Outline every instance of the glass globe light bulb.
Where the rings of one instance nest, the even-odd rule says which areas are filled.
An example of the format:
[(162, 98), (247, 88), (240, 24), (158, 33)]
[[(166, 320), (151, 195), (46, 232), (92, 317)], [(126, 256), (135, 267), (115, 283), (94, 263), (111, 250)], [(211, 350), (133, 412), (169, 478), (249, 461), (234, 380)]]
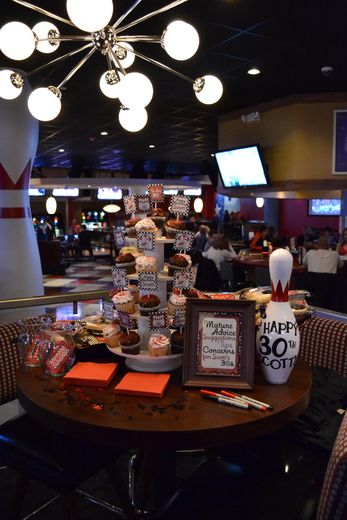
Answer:
[[(117, 72), (120, 79), (118, 82), (113, 82), (117, 80), (117, 73), (113, 70), (111, 71), (105, 71), (100, 78), (99, 85), (102, 92), (106, 97), (114, 99), (119, 97), (121, 80), (123, 80), (124, 76), (121, 72)], [(108, 83), (107, 78), (110, 78)]]
[[(35, 25), (32, 30), (35, 34), (39, 40), (48, 38), (50, 32), (54, 33), (55, 37), (60, 35), (58, 28), (52, 23), (43, 21)], [(61, 42), (57, 41), (51, 42), (46, 40), (44, 41), (37, 41), (36, 45), (36, 49), (40, 52), (47, 54), (54, 52), (59, 46)]]
[[(207, 75), (195, 80), (193, 87), (195, 94), (199, 101), (205, 104), (212, 104), (217, 102), (221, 97), (223, 93), (223, 86), (220, 80), (216, 77), (212, 75)], [(204, 80), (204, 83), (201, 89), (196, 87), (197, 83), (202, 80)]]
[(48, 214), (52, 215), (56, 213), (57, 207), (57, 203), (56, 199), (52, 196), (51, 196), (47, 198), (46, 203), (46, 210)]
[(100, 30), (107, 26), (111, 19), (113, 14), (113, 0), (67, 0), (66, 3), (67, 12), (70, 19), (74, 25), (83, 31), (92, 33)]
[(119, 121), (122, 127), (126, 130), (132, 132), (136, 132), (142, 130), (145, 126), (148, 119), (148, 115), (146, 109), (142, 107), (138, 107), (134, 108), (127, 109), (122, 107), (119, 112)]
[(123, 68), (128, 68), (134, 63), (135, 59), (135, 54), (132, 52), (133, 48), (130, 44), (126, 42), (123, 42), (119, 45), (113, 46), (113, 50), (116, 54)]
[(262, 208), (264, 205), (264, 198), (260, 197), (257, 197), (256, 200), (256, 205), (258, 208)]
[(21, 93), (23, 89), (23, 86), (16, 87), (11, 80), (11, 76), (14, 74), (18, 74), (11, 70), (2, 70), (0, 73), (0, 97), (7, 100), (11, 100), (17, 98)]
[(199, 46), (199, 35), (195, 28), (191, 25), (183, 21), (178, 20), (169, 24), (162, 36), (162, 45), (169, 56), (170, 56), (174, 59), (182, 61), (191, 58), (196, 52)]
[(60, 112), (61, 108), (61, 101), (59, 96), (58, 96), (52, 91), (56, 87), (51, 87), (45, 88), (41, 87), (41, 88), (36, 89), (29, 95), (28, 102), (28, 107), (31, 114), (37, 119), (41, 121), (48, 121), (52, 120), (56, 118)]
[(193, 206), (196, 213), (201, 213), (203, 209), (203, 200), (199, 197), (195, 199), (194, 202)]
[(150, 102), (153, 96), (153, 87), (151, 81), (142, 73), (133, 72), (126, 75), (122, 81), (120, 87), (119, 99), (122, 104), (123, 105), (129, 108), (138, 107), (143, 107), (147, 106)]
[(0, 29), (0, 50), (9, 58), (15, 60), (23, 60), (29, 58), (35, 49), (35, 35), (29, 27), (23, 23), (14, 21), (6, 24)]

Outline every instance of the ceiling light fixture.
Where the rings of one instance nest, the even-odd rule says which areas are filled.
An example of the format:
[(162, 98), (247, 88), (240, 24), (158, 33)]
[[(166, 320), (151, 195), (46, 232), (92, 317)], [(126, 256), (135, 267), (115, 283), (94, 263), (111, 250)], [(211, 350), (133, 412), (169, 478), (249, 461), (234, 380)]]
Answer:
[(47, 198), (46, 203), (46, 210), (49, 215), (53, 215), (56, 213), (57, 207), (57, 202), (55, 198), (56, 197), (51, 196)]
[(201, 213), (203, 209), (203, 200), (199, 197), (197, 197), (194, 201), (194, 209), (196, 213)]
[(107, 136), (108, 134), (108, 132), (107, 131), (104, 131), (100, 132), (100, 135), (103, 136)]
[(256, 200), (256, 205), (258, 208), (262, 208), (264, 205), (264, 198), (260, 197), (257, 197)]
[(109, 203), (111, 204), (106, 205), (101, 209), (107, 213), (116, 213), (120, 211), (121, 209), (121, 207), (115, 204)]
[(252, 67), (246, 72), (250, 75), (257, 75), (261, 73), (260, 69), (256, 67)]
[(149, 148), (154, 149), (155, 147), (155, 145), (154, 144), (150, 144), (149, 147)]
[(190, 83), (198, 100), (205, 104), (213, 104), (221, 98), (224, 89), (221, 82), (216, 76), (206, 75), (193, 79), (146, 55), (134, 48), (131, 44), (146, 43), (158, 43), (170, 57), (179, 61), (191, 58), (199, 47), (199, 35), (193, 26), (181, 20), (172, 21), (160, 36), (128, 34), (125, 31), (155, 16), (184, 3), (189, 0), (176, 0), (131, 22), (123, 24), (124, 20), (137, 6), (142, 0), (136, 0), (114, 23), (110, 22), (113, 15), (113, 0), (66, 0), (68, 20), (45, 10), (22, 0), (11, 0), (16, 3), (71, 26), (79, 28), (85, 34), (63, 36), (55, 25), (50, 22), (43, 22), (34, 26), (32, 30), (26, 25), (20, 22), (9, 22), (0, 29), (0, 49), (9, 59), (22, 60), (31, 56), (35, 49), (44, 53), (54, 52), (63, 41), (84, 42), (82, 46), (59, 57), (27, 73), (21, 73), (10, 70), (0, 71), (0, 98), (13, 99), (19, 96), (26, 78), (50, 66), (86, 50), (87, 52), (60, 83), (33, 90), (28, 99), (28, 107), (33, 116), (42, 121), (49, 121), (57, 117), (61, 109), (62, 91), (66, 84), (97, 50), (106, 58), (106, 69), (99, 81), (101, 91), (109, 98), (120, 98), (119, 121), (122, 127), (131, 132), (139, 131), (146, 125), (148, 118), (146, 108), (153, 96), (153, 87), (151, 81), (143, 73), (126, 71), (134, 62), (136, 57), (167, 71)]

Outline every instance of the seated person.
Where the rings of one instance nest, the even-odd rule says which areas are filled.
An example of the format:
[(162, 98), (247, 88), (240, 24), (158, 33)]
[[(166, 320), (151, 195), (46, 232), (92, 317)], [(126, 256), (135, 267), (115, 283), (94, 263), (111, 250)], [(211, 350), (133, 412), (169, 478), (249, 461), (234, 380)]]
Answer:
[(341, 241), (337, 244), (336, 249), (337, 253), (342, 256), (343, 256), (347, 255), (347, 228), (344, 228), (341, 235)]
[(82, 257), (83, 255), (83, 250), (88, 250), (90, 256), (93, 256), (93, 253), (91, 241), (91, 232), (87, 230), (86, 225), (82, 224), (81, 228), (81, 232), (78, 234), (79, 248), (79, 250)]
[(266, 241), (267, 227), (263, 224), (258, 230), (254, 236), (250, 243), (250, 251), (253, 252), (262, 252), (263, 248), (263, 243), (265, 239)]
[(225, 261), (229, 261), (238, 256), (235, 251), (229, 243), (226, 237), (222, 235), (216, 235), (213, 241), (212, 245), (207, 251), (202, 253), (202, 256), (213, 261), (217, 268), (220, 272), (220, 266), (221, 262)]
[(329, 244), (327, 238), (320, 238), (317, 244), (316, 249), (312, 249), (308, 251), (305, 255), (303, 259), (303, 265), (306, 266), (309, 272), (322, 273), (337, 274), (337, 269), (343, 266), (343, 262), (339, 255), (337, 251), (329, 250)]

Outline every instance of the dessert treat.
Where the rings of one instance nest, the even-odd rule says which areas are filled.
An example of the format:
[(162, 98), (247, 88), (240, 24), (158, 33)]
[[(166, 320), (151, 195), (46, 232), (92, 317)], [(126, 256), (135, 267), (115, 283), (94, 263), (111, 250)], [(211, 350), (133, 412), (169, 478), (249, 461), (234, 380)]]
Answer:
[(142, 219), (138, 218), (133, 218), (126, 221), (125, 222), (125, 229), (128, 237), (136, 237), (136, 232), (135, 225)]
[(117, 292), (112, 298), (112, 300), (117, 310), (117, 311), (121, 311), (130, 313), (131, 314), (135, 312), (135, 304), (134, 299), (129, 290), (124, 290)]
[(130, 333), (126, 332), (121, 333), (119, 340), (119, 344), (121, 348), (122, 353), (135, 355), (139, 354), (140, 350), (140, 338), (139, 334), (135, 331), (130, 331), (128, 332)]
[(185, 308), (186, 300), (186, 296), (180, 293), (178, 289), (173, 289), (173, 291), (168, 301), (168, 313), (169, 315), (173, 315), (175, 310)]
[(191, 288), (189, 289), (185, 289), (183, 290), (183, 294), (188, 298), (192, 298), (209, 299), (209, 296), (199, 290), (195, 288)]
[(141, 272), (157, 272), (157, 263), (155, 257), (142, 255), (144, 256), (139, 256), (135, 261), (135, 266), (136, 272), (140, 273)]
[(114, 348), (119, 346), (119, 339), (122, 333), (120, 327), (119, 323), (118, 321), (114, 321), (108, 325), (104, 328), (103, 335), (105, 342), (109, 347)]
[(180, 332), (179, 330), (176, 330), (172, 333), (171, 338), (171, 350), (172, 354), (181, 354), (183, 353), (184, 345), (184, 331)]
[(153, 208), (147, 216), (154, 222), (158, 229), (164, 231), (165, 227), (165, 211), (161, 208)]
[(139, 301), (140, 295), (138, 286), (134, 284), (129, 284), (128, 289), (130, 293), (133, 297), (136, 305), (137, 303), (138, 305)]
[(150, 356), (156, 357), (161, 356), (167, 356), (170, 352), (170, 342), (169, 338), (162, 334), (154, 333), (156, 334), (151, 335), (149, 339), (148, 345), (148, 349)]
[(184, 270), (189, 269), (192, 265), (192, 261), (190, 255), (184, 254), (176, 254), (169, 258), (168, 272), (169, 276), (174, 276), (175, 270)]
[(170, 219), (165, 223), (166, 237), (169, 238), (173, 238), (173, 240), (176, 236), (177, 231), (185, 230), (186, 227), (184, 222), (182, 220)]
[(267, 289), (264, 290), (260, 289), (249, 289), (242, 293), (242, 297), (243, 299), (255, 301), (256, 303), (264, 305), (268, 304), (271, 298), (271, 290)]
[(103, 332), (104, 329), (107, 324), (105, 322), (104, 318), (100, 315), (93, 315), (89, 316), (85, 316), (84, 320), (85, 322), (85, 328), (89, 330)]
[(137, 250), (136, 247), (130, 246), (125, 246), (120, 250), (119, 254), (121, 255), (129, 253), (133, 255), (134, 257), (135, 258), (143, 254)]
[(153, 312), (157, 311), (159, 308), (160, 302), (161, 304), (159, 297), (153, 294), (149, 294), (147, 295), (141, 296), (139, 299), (139, 305), (140, 315), (145, 316), (149, 316), (150, 313)]
[(126, 269), (127, 274), (130, 274), (135, 273), (136, 269), (135, 268), (135, 257), (130, 253), (126, 253), (124, 254), (120, 254), (120, 255), (116, 257), (115, 262), (116, 267)]
[(154, 222), (149, 218), (147, 217), (143, 219), (136, 223), (135, 227), (136, 231), (144, 231), (151, 232), (155, 233), (157, 230), (157, 228)]

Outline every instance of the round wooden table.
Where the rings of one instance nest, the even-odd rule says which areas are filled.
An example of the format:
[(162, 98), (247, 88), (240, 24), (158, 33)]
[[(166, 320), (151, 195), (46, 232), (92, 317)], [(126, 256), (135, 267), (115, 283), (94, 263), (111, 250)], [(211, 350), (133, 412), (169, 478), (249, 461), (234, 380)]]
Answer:
[(58, 431), (80, 438), (108, 445), (149, 450), (188, 449), (204, 448), (227, 445), (251, 439), (275, 431), (293, 420), (304, 410), (308, 403), (312, 378), (311, 371), (304, 362), (299, 360), (287, 383), (278, 387), (266, 383), (261, 372), (256, 370), (254, 389), (248, 395), (273, 406), (273, 410), (264, 412), (253, 409), (248, 411), (202, 399), (197, 389), (185, 389), (181, 387), (181, 376), (179, 372), (172, 375), (170, 382), (162, 398), (152, 398), (114, 394), (113, 389), (120, 376), (116, 376), (107, 389), (77, 386), (64, 386), (61, 379), (47, 376), (41, 368), (27, 368), (18, 372), (17, 379), (19, 399), (25, 410), (39, 421)]

